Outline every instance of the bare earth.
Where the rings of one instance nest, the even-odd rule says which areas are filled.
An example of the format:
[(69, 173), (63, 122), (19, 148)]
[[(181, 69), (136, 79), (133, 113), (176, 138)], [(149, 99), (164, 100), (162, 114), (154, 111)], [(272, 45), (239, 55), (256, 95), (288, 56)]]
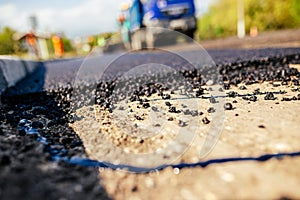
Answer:
[[(120, 102), (111, 114), (99, 107), (83, 108), (77, 111), (77, 115), (84, 118), (71, 125), (83, 141), (90, 158), (117, 164), (125, 164), (142, 167), (154, 167), (162, 164), (187, 163), (193, 163), (218, 158), (241, 157), (253, 157), (268, 154), (299, 151), (300, 141), (299, 123), (300, 101), (281, 101), (283, 97), (297, 97), (300, 87), (287, 85), (274, 87), (271, 83), (263, 82), (264, 83), (249, 85), (245, 91), (234, 87), (222, 94), (234, 91), (240, 95), (251, 94), (257, 89), (261, 92), (273, 92), (277, 100), (264, 100), (265, 94), (257, 95), (257, 102), (245, 100), (240, 97), (229, 97), (217, 99), (219, 103), (211, 104), (208, 99), (194, 98), (185, 98), (179, 94), (171, 94), (171, 100), (162, 100), (157, 96), (150, 96), (149, 101), (150, 107), (144, 108), (136, 102)], [(281, 159), (272, 159), (264, 162), (252, 161), (247, 161), (212, 164), (204, 168), (200, 167), (178, 169), (169, 167), (159, 171), (153, 171), (149, 173), (134, 173), (123, 170), (99, 169), (100, 180), (109, 195), (114, 199), (229, 199), (277, 199), (285, 197), (299, 199), (300, 195), (299, 187), (300, 183), (300, 157), (285, 157)], [(164, 102), (168, 101), (178, 109), (186, 110), (186, 109), (202, 111), (204, 113), (195, 117), (181, 113), (170, 113)], [(208, 149), (209, 153), (204, 156), (200, 153), (207, 138), (213, 132), (217, 140), (215, 147), (212, 139)], [(224, 102), (232, 102), (233, 110), (223, 110)], [(209, 107), (213, 107), (217, 110), (214, 114), (206, 112)], [(210, 124), (203, 124), (202, 119), (208, 117)], [(156, 106), (159, 111), (155, 113), (150, 106)], [(220, 130), (220, 137), (216, 137), (218, 130)], [(285, 90), (286, 94), (278, 94)], [(178, 126), (182, 122), (186, 123), (182, 126)], [(143, 119), (137, 120), (137, 115)], [(121, 106), (125, 109), (117, 109)], [(210, 96), (209, 92), (206, 96)]]

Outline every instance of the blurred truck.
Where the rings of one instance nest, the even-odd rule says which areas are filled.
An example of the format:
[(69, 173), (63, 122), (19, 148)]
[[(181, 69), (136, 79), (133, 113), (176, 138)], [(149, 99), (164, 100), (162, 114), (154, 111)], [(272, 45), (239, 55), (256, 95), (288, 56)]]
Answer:
[(121, 27), (121, 31), (122, 39), (126, 47), (132, 49), (140, 49), (145, 45), (149, 48), (153, 48), (156, 40), (158, 36), (164, 32), (164, 29), (176, 30), (186, 35), (191, 38), (195, 37), (194, 36), (194, 32), (196, 31), (197, 25), (195, 14), (195, 6), (193, 0), (133, 0), (130, 4), (124, 5), (121, 7), (122, 13), (119, 19)]

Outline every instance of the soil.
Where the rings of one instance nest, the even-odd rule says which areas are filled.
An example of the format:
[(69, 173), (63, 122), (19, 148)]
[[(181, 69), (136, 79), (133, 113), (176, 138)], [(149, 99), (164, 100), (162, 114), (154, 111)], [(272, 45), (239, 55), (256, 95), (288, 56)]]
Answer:
[[(166, 100), (152, 101), (158, 96), (149, 97), (150, 105), (166, 110), (165, 115), (160, 115), (152, 121), (148, 118), (152, 112), (150, 108), (137, 108), (140, 104), (136, 102), (129, 104), (130, 108), (135, 108), (134, 113), (144, 117), (142, 125), (150, 124), (155, 128), (143, 127), (135, 133), (144, 133), (140, 135), (134, 134), (138, 128), (126, 132), (130, 126), (134, 127), (134, 123), (127, 123), (120, 126), (120, 111), (106, 112), (99, 110), (98, 105), (95, 109), (83, 108), (76, 113), (84, 118), (72, 125), (86, 146), (86, 151), (91, 159), (106, 161), (116, 164), (120, 163), (145, 167), (152, 167), (160, 164), (193, 163), (208, 160), (223, 158), (231, 158), (256, 157), (260, 155), (299, 151), (299, 125), (300, 121), (297, 116), (300, 111), (300, 100), (285, 101), (281, 100), (297, 97), (299, 87), (288, 85), (274, 87), (273, 83), (263, 82), (258, 84), (247, 85), (247, 89), (240, 90), (240, 86), (225, 90), (227, 94), (233, 91), (238, 93), (239, 97), (226, 97), (224, 101), (232, 103), (233, 109), (224, 111), (224, 122), (220, 137), (211, 152), (204, 157), (200, 155), (205, 139), (210, 132), (210, 125), (214, 123), (213, 114), (206, 111), (211, 105), (208, 99), (196, 99), (200, 110), (204, 112), (203, 116), (185, 118), (187, 131), (181, 130), (184, 134), (195, 132), (195, 137), (189, 144), (183, 145), (184, 141), (175, 141), (173, 134), (180, 134), (178, 122), (184, 114), (167, 112), (165, 104)], [(213, 164), (206, 167), (185, 168), (181, 169), (169, 167), (159, 171), (153, 171), (146, 174), (130, 173), (125, 169), (115, 170), (101, 168), (99, 176), (107, 192), (115, 199), (152, 199), (156, 198), (189, 199), (197, 199), (201, 197), (208, 199), (226, 199), (230, 198), (245, 199), (256, 199), (260, 198), (271, 199), (277, 199), (284, 197), (295, 199), (299, 198), (300, 194), (297, 189), (300, 183), (300, 172), (297, 167), (300, 162), (300, 158), (283, 157), (279, 159), (274, 158), (265, 162), (250, 161), (237, 163)], [(172, 95), (170, 103), (177, 106), (182, 104), (178, 95)], [(254, 102), (241, 97), (247, 94), (257, 94), (257, 100)], [(128, 110), (127, 120), (136, 122), (139, 128), (141, 122), (133, 117)], [(192, 129), (190, 123), (192, 118), (197, 118), (197, 129)], [(274, 93), (274, 100), (265, 100), (266, 92)], [(212, 123), (206, 125), (199, 120), (205, 115)], [(172, 147), (162, 152), (163, 144), (170, 144), (170, 137), (172, 141)], [(166, 128), (160, 130), (158, 134), (155, 126), (158, 122)], [(188, 101), (194, 102), (190, 98), (183, 103), (190, 108)], [(174, 121), (167, 121), (169, 117), (174, 117)], [(181, 145), (188, 149), (180, 149)], [(154, 149), (160, 149), (154, 153)], [(143, 138), (144, 142), (140, 143)], [(87, 131), (86, 127), (90, 127)]]

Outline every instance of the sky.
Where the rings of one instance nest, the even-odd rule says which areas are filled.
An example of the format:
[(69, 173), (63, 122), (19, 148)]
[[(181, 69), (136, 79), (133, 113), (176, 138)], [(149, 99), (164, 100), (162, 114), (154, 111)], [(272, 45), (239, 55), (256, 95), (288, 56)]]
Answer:
[[(117, 19), (119, 12), (120, 6), (125, 0), (0, 0), (0, 28), (8, 26), (20, 32), (25, 32), (30, 30), (29, 16), (36, 15), (38, 22), (38, 30), (42, 32), (61, 32), (65, 33), (67, 37), (74, 38), (78, 36), (85, 36), (112, 31), (117, 31), (118, 28), (117, 23)], [(208, 7), (213, 0), (195, 0), (198, 15), (200, 15), (206, 11), (207, 11)]]

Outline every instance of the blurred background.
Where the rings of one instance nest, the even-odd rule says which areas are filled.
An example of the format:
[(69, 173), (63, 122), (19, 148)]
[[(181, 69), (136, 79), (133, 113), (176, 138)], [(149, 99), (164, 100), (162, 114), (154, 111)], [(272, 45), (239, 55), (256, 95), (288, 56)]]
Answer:
[[(121, 31), (123, 22), (119, 19), (122, 12), (122, 5), (133, 3), (129, 0), (128, 1), (120, 0), (70, 0), (66, 1), (58, 0), (47, 1), (29, 0), (25, 1), (19, 0), (0, 0), (0, 55), (13, 55), (33, 59), (41, 59), (45, 60), (81, 56), (87, 55), (94, 47), (105, 47), (107, 40)], [(300, 27), (300, 0), (194, 0), (196, 12), (197, 25), (193, 36), (196, 41), (212, 40), (220, 38), (233, 37), (242, 38), (246, 36), (255, 37), (264, 32), (288, 29), (296, 29)], [(122, 43), (122, 39), (117, 37), (112, 39), (112, 43)]]

